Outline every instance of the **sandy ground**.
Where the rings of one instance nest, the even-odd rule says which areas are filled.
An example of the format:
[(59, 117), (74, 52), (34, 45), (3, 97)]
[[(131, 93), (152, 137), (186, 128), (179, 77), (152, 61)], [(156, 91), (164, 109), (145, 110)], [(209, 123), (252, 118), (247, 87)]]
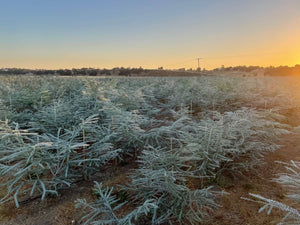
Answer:
[[(224, 195), (220, 203), (222, 207), (210, 213), (203, 225), (227, 225), (231, 224), (252, 225), (257, 225), (276, 224), (280, 222), (284, 215), (280, 210), (273, 209), (270, 215), (267, 215), (266, 211), (258, 213), (259, 208), (263, 205), (257, 203), (244, 200), (240, 197), (251, 198), (248, 194), (249, 193), (259, 194), (267, 198), (273, 199), (297, 208), (292, 201), (285, 197), (288, 190), (271, 180), (277, 177), (279, 173), (286, 172), (286, 170), (282, 164), (275, 161), (288, 162), (291, 160), (295, 161), (300, 160), (300, 133), (294, 133), (283, 136), (281, 142), (282, 147), (278, 150), (272, 153), (265, 155), (265, 164), (250, 173), (245, 174), (245, 176), (240, 178), (236, 181), (231, 180), (227, 183), (233, 182), (231, 186), (224, 190), (230, 194)], [(299, 126), (300, 124), (300, 110), (297, 109), (285, 112), (287, 119), (287, 123), (294, 127)]]

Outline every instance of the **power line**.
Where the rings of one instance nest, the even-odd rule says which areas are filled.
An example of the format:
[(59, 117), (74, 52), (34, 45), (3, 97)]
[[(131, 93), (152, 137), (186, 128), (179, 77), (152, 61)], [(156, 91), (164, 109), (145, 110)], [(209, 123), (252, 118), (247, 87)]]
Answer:
[[(264, 52), (262, 53), (245, 54), (233, 55), (222, 56), (210, 57), (205, 57), (205, 59), (210, 60), (215, 59), (238, 58), (253, 56), (271, 55), (277, 54), (276, 53), (276, 52)], [(200, 68), (200, 60), (204, 61), (204, 58), (202, 58), (198, 57), (198, 58), (189, 59), (181, 61), (178, 61), (168, 65), (166, 65), (166, 67), (182, 65), (183, 64), (197, 60), (197, 63), (198, 67), (196, 68)]]

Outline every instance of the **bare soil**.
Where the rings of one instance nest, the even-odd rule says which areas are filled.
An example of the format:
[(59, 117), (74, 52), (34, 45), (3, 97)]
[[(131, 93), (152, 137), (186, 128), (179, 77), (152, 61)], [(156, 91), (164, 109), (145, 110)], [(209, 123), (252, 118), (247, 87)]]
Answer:
[[(265, 211), (258, 213), (258, 211), (262, 205), (254, 202), (243, 200), (242, 197), (250, 199), (249, 193), (259, 194), (267, 198), (273, 199), (297, 208), (290, 199), (286, 198), (285, 196), (288, 192), (288, 190), (272, 180), (278, 176), (279, 173), (287, 172), (282, 164), (278, 163), (278, 161), (285, 162), (290, 162), (290, 160), (299, 161), (300, 159), (300, 133), (293, 133), (288, 135), (283, 135), (281, 142), (282, 147), (278, 150), (274, 152), (266, 154), (264, 158), (265, 164), (259, 167), (255, 170), (248, 173), (243, 177), (239, 177), (237, 181), (231, 180), (227, 182), (233, 182), (229, 187), (224, 189), (228, 194), (223, 195), (221, 202), (220, 200), (221, 207), (211, 212), (206, 218), (204, 225), (227, 225), (231, 224), (238, 225), (258, 225), (275, 224), (279, 223), (285, 214), (281, 211), (274, 208), (269, 216)], [(300, 126), (300, 109), (292, 109), (283, 112), (287, 117), (287, 123), (293, 127)]]
[[(41, 201), (40, 198), (31, 199), (20, 202), (20, 208), (16, 208), (13, 202), (0, 207), (0, 224), (3, 225), (78, 225), (83, 223), (79, 219), (84, 215), (82, 210), (75, 207), (75, 201), (80, 198), (85, 198), (89, 202), (95, 201), (95, 197), (92, 190), (94, 183), (93, 181), (82, 181), (72, 185), (72, 187), (59, 192), (59, 196), (50, 197), (45, 200)], [(98, 172), (93, 179), (98, 182), (102, 182), (104, 186), (114, 186), (118, 189), (117, 185), (124, 185), (129, 181), (127, 175), (133, 167), (132, 162), (123, 166), (117, 166), (113, 165), (108, 167), (103, 170)]]
[[(291, 160), (300, 160), (300, 133), (293, 133), (288, 135), (283, 136), (281, 142), (282, 147), (278, 150), (272, 153), (265, 155), (265, 164), (260, 166), (255, 170), (247, 173), (242, 177), (237, 180), (228, 177), (224, 179), (222, 188), (226, 193), (219, 200), (221, 207), (209, 212), (202, 225), (258, 225), (275, 224), (279, 222), (284, 215), (280, 210), (273, 209), (269, 216), (266, 212), (258, 213), (260, 204), (241, 199), (241, 197), (249, 198), (248, 193), (255, 193), (293, 206), (291, 201), (285, 197), (287, 190), (280, 185), (271, 180), (277, 177), (279, 173), (285, 172), (285, 168), (275, 161), (289, 162)], [(22, 202), (18, 210), (12, 202), (0, 207), (0, 224), (5, 225), (76, 225), (82, 224), (80, 220), (83, 214), (82, 210), (75, 208), (75, 200), (79, 198), (86, 198), (89, 202), (95, 198), (92, 193), (92, 188), (95, 184), (91, 181), (84, 181), (76, 183), (71, 189), (62, 190), (58, 197), (48, 198), (42, 201), (38, 198)], [(94, 179), (107, 185), (115, 186), (118, 184), (124, 184), (129, 181), (127, 176), (130, 170), (137, 166), (133, 162), (122, 166), (112, 166), (100, 171)], [(294, 109), (283, 112), (287, 117), (287, 123), (294, 127), (300, 126), (300, 109)], [(3, 190), (0, 190), (0, 195), (3, 195)]]

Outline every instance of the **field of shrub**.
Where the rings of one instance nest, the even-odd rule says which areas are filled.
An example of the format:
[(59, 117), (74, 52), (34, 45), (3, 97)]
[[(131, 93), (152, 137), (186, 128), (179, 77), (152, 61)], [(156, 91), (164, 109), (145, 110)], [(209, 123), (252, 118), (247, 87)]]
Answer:
[[(70, 188), (78, 181), (96, 181), (93, 191), (95, 198), (94, 203), (80, 198), (73, 204), (85, 213), (81, 219), (80, 224), (197, 224), (202, 221), (207, 210), (220, 207), (216, 198), (224, 193), (216, 187), (224, 175), (236, 178), (247, 171), (255, 169), (262, 164), (264, 154), (279, 149), (278, 140), (282, 134), (293, 132), (285, 122), (285, 117), (281, 112), (299, 105), (289, 79), (276, 77), (224, 77), (210, 76), (195, 77), (117, 78), (75, 77), (1, 76), (0, 81), (0, 171), (2, 188), (6, 192), (1, 196), (0, 205), (13, 201), (16, 207), (21, 207), (20, 202), (28, 198), (46, 199), (58, 195), (60, 191)], [(98, 179), (101, 169), (131, 163), (133, 168), (126, 175), (128, 182), (117, 187), (104, 186)], [(124, 213), (119, 213), (126, 207), (131, 208)]]

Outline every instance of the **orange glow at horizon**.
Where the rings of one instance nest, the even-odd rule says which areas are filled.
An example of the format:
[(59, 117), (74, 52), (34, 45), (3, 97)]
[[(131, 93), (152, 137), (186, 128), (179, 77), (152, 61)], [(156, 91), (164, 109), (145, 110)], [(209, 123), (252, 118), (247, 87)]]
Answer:
[[(14, 67), (18, 68), (39, 69), (58, 69), (63, 68), (67, 69), (88, 67), (95, 68), (134, 67), (142, 67), (146, 69), (155, 69), (162, 66), (166, 69), (190, 68), (197, 69), (197, 61), (196, 57), (182, 58), (177, 57), (175, 58), (166, 58), (144, 59), (141, 57), (138, 59), (129, 59), (125, 60), (117, 57), (114, 61), (110, 59), (95, 59), (80, 57), (71, 57), (66, 58), (62, 57), (55, 59), (47, 59), (30, 57), (26, 58), (10, 59), (1, 60), (5, 66), (0, 66), (10, 68)], [(285, 52), (258, 54), (224, 56), (216, 57), (203, 57), (200, 61), (200, 68), (212, 69), (221, 67), (223, 64), (225, 67), (236, 66), (260, 66), (264, 67), (273, 66), (293, 66), (300, 63), (300, 51)]]
[(28, 53), (18, 54), (15, 55), (10, 52), (6, 52), (5, 57), (0, 57), (0, 67), (5, 67), (9, 68), (14, 67), (18, 68), (39, 69), (53, 69), (66, 68), (66, 69), (87, 67), (100, 68), (127, 67), (140, 67), (154, 69), (162, 66), (166, 69), (190, 68), (197, 69), (197, 57), (201, 57), (200, 64), (200, 68), (212, 69), (221, 67), (223, 64), (225, 67), (234, 66), (261, 66), (265, 67), (272, 66), (293, 66), (300, 63), (300, 46), (298, 40), (300, 40), (300, 31), (299, 34), (287, 39), (282, 37), (266, 45), (262, 43), (258, 50), (253, 48), (240, 51), (237, 49), (231, 52), (230, 49), (236, 46), (232, 44), (230, 48), (216, 49), (206, 49), (201, 56), (196, 53), (201, 51), (187, 45), (187, 49), (172, 50), (172, 52), (165, 51), (161, 53), (154, 49), (154, 51), (140, 52), (135, 50), (131, 52), (126, 49), (122, 49), (119, 51), (112, 51), (109, 49), (105, 49), (104, 57), (100, 51), (92, 51), (81, 49), (69, 50), (67, 45), (64, 50), (69, 54), (64, 54), (60, 52), (47, 53), (43, 54), (39, 52), (40, 49), (32, 47), (34, 54), (28, 56)]
[(196, 58), (200, 57), (200, 67), (208, 69), (235, 66), (293, 66), (300, 63), (300, 0), (289, 0), (288, 4), (281, 0), (275, 0), (271, 2), (267, 0), (237, 1), (184, 1), (174, 0), (171, 5), (168, 1), (146, 1), (142, 3), (137, 1), (123, 2), (108, 1), (105, 5), (102, 1), (92, 1), (88, 3), (81, 1), (64, 1), (59, 3), (50, 1), (44, 1), (37, 4), (28, 4), (31, 0), (25, 1), (17, 0), (18, 5), (8, 1), (3, 4), (6, 9), (0, 15), (1, 26), (0, 49), (0, 68), (11, 68), (48, 69), (92, 67), (97, 68), (130, 67), (140, 67), (152, 69), (163, 67), (167, 69), (190, 68), (196, 69), (198, 64)]

